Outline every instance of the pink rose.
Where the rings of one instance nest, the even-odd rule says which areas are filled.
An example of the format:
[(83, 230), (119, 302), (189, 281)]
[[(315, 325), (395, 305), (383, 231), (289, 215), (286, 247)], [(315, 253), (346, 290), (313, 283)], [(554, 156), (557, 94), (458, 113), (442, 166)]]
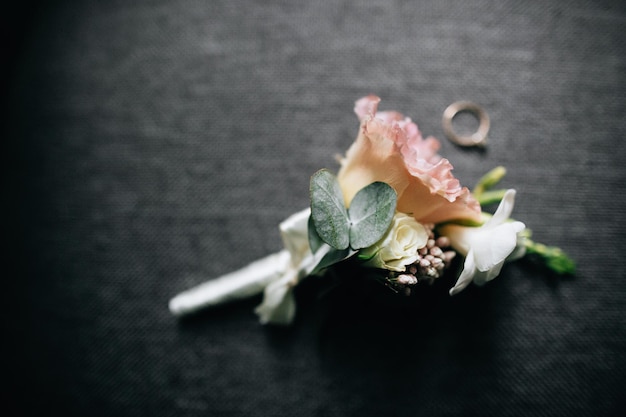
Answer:
[(356, 193), (362, 188), (375, 181), (385, 182), (394, 188), (398, 197), (397, 210), (411, 215), (420, 223), (438, 223), (450, 220), (470, 220), (479, 222), (481, 218), (481, 207), (466, 187), (462, 187), (451, 172), (453, 168), (449, 161), (437, 154), (440, 144), (438, 140), (432, 137), (423, 139), (417, 125), (397, 112), (377, 112), (379, 97), (369, 96), (356, 101), (355, 111), (361, 122), (359, 135), (342, 160), (340, 169), (337, 176), (348, 207)]

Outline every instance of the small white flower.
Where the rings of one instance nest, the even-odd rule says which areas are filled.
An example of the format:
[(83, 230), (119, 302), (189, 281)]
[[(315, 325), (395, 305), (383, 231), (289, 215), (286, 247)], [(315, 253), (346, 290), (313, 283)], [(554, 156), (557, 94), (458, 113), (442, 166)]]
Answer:
[(365, 265), (378, 268), (382, 268), (398, 272), (404, 272), (407, 265), (414, 263), (418, 258), (418, 250), (424, 247), (428, 240), (428, 232), (425, 227), (414, 219), (414, 218), (398, 211), (395, 215), (389, 228), (385, 235), (376, 243), (370, 247), (362, 250), (359, 256), (368, 260)]
[(497, 277), (505, 261), (523, 256), (523, 251), (517, 244), (519, 234), (525, 229), (525, 225), (518, 221), (508, 221), (514, 206), (515, 190), (509, 189), (505, 194), (499, 206), (493, 216), (480, 227), (467, 227), (451, 224), (441, 228), (440, 233), (449, 238), (453, 247), (461, 254), (465, 256), (464, 267), (455, 285), (450, 291), (450, 295), (456, 294), (468, 286), (471, 281), (480, 286)]

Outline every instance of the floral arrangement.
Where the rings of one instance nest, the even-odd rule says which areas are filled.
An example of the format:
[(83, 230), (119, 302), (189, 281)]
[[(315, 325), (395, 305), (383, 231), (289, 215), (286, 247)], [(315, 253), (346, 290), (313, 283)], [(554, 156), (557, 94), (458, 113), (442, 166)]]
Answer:
[[(359, 276), (382, 283), (381, 290), (409, 296), (419, 285), (430, 284), (446, 275), (453, 259), (458, 255), (464, 257), (462, 270), (450, 290), (450, 296), (459, 293), (471, 283), (483, 285), (498, 276), (505, 262), (516, 260), (528, 254), (534, 254), (544, 261), (547, 267), (560, 274), (574, 273), (574, 262), (560, 249), (534, 242), (524, 223), (511, 218), (516, 190), (493, 189), (506, 173), (502, 166), (487, 173), (471, 191), (454, 177), (451, 162), (437, 154), (441, 143), (433, 137), (423, 138), (416, 124), (396, 111), (377, 112), (380, 99), (370, 95), (357, 101), (354, 108), (360, 122), (358, 136), (343, 158), (336, 176), (325, 168), (312, 175), (310, 183), (310, 207), (291, 216), (279, 225), (285, 250), (255, 262), (240, 270), (208, 282), (178, 295), (170, 301), (170, 310), (177, 315), (185, 315), (205, 307), (264, 292), (263, 301), (255, 310), (262, 324), (291, 324), (296, 312), (294, 288), (307, 277), (323, 277), (341, 265), (359, 270)], [(481, 207), (500, 203), (493, 214), (485, 213)]]

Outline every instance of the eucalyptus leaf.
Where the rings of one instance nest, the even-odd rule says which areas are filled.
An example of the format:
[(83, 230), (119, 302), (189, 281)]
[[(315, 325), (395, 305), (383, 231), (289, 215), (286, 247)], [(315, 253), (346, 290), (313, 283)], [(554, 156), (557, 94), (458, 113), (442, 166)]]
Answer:
[(323, 169), (315, 173), (311, 178), (310, 187), (311, 209), (311, 216), (315, 229), (321, 240), (334, 248), (341, 250), (349, 247), (349, 238), (350, 222), (347, 211), (344, 204), (344, 199), (339, 185), (334, 175), (328, 171)]
[(317, 232), (315, 228), (312, 216), (309, 216), (308, 223), (308, 240), (310, 249), (314, 255), (324, 243)]
[(354, 197), (348, 210), (348, 215), (350, 220), (349, 241), (352, 249), (359, 249), (368, 247), (380, 240), (389, 227), (394, 215), (397, 201), (397, 197), (394, 189), (386, 183), (380, 182), (375, 182), (360, 190)]
[(311, 274), (316, 274), (325, 269), (329, 267), (345, 260), (353, 256), (357, 251), (352, 250), (348, 248), (339, 250), (340, 249), (331, 248), (328, 246), (324, 246), (329, 249), (323, 256), (311, 272)]

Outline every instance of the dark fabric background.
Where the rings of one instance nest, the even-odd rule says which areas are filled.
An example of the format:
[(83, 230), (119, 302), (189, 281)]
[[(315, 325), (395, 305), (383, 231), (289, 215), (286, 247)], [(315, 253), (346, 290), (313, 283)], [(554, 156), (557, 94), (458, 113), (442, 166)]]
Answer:
[[(624, 255), (626, 248), (624, 160), (626, 156), (626, 9), (621, 1), (258, 1), (53, 1), (8, 11), (4, 18), (3, 113), (3, 215), (7, 258), (3, 295), (3, 376), (11, 388), (3, 392), (3, 407), (15, 406), (14, 415), (113, 416), (348, 416), (387, 415), (600, 416), (621, 415), (625, 405), (626, 332)], [(487, 170), (501, 164), (509, 169), (504, 185), (519, 190), (514, 216), (528, 224), (537, 240), (562, 247), (579, 262), (575, 277), (555, 278), (530, 262), (511, 263), (497, 280), (482, 289), (472, 287), (454, 299), (445, 295), (452, 278), (423, 291), (417, 305), (388, 305), (348, 287), (319, 300), (303, 291), (297, 323), (291, 330), (261, 327), (252, 311), (261, 298), (238, 303), (179, 322), (168, 313), (167, 302), (174, 294), (281, 248), (277, 223), (308, 204), (308, 177), (320, 167), (336, 169), (335, 155), (344, 152), (356, 136), (358, 124), (352, 110), (354, 101), (370, 92), (382, 96), (382, 109), (398, 109), (414, 119), (426, 135), (437, 135), (463, 184), (470, 186)], [(455, 147), (442, 136), (441, 115), (447, 105), (462, 98), (481, 103), (492, 118), (491, 140), (485, 152)]]

